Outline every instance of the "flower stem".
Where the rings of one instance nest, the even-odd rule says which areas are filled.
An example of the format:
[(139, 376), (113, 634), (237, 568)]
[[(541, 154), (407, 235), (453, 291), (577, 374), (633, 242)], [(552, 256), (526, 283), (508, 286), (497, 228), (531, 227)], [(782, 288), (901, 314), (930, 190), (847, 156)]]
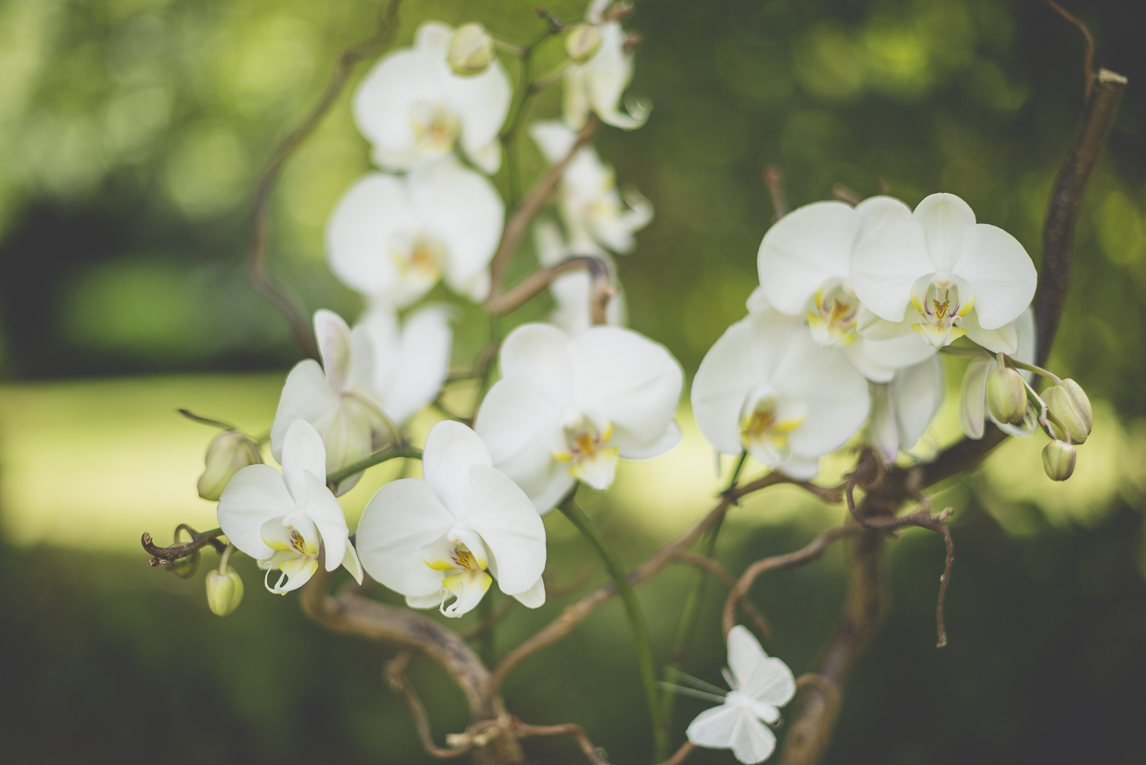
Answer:
[(1049, 380), (1056, 385), (1061, 384), (1062, 380), (1051, 372), (1035, 365), (1018, 361), (1011, 357), (1007, 357), (1007, 362), (1012, 366), (1016, 368), (1032, 372)]
[[(706, 572), (697, 569), (681, 611), (680, 618), (670, 651), (670, 661), (666, 668), (666, 674), (672, 674), (680, 670), (690, 645), (703, 598), (706, 581)], [(713, 556), (717, 540), (725, 515), (720, 515), (707, 534), (704, 555), (709, 558)], [(676, 697), (676, 693), (666, 693), (662, 698), (661, 719), (671, 724), (673, 710)], [(737, 461), (727, 486), (722, 493), (726, 494), (735, 488), (748, 456), (745, 451)]]
[(578, 506), (571, 493), (559, 506), (560, 510), (577, 528), (596, 550), (603, 562), (623, 602), (632, 632), (642, 681), (644, 688), (654, 733), (655, 762), (666, 760), (669, 745), (668, 730), (661, 712), (657, 687), (657, 677), (648, 630), (638, 602), (625, 573), (593, 522)]
[(399, 458), (422, 459), (422, 450), (406, 445), (400, 445), (376, 452), (365, 458), (327, 475), (327, 482), (336, 485), (353, 475), (374, 466), (390, 460)]

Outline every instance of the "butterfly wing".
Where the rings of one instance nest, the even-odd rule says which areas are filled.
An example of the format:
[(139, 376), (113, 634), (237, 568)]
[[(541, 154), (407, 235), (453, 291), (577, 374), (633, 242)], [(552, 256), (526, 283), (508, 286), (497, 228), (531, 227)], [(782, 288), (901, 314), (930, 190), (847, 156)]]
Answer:
[(766, 759), (775, 749), (775, 737), (771, 730), (746, 707), (724, 704), (701, 713), (688, 727), (686, 733), (688, 740), (695, 745), (709, 748), (730, 749), (739, 761), (748, 765), (753, 765)]
[[(728, 638), (728, 657), (730, 669), (739, 691), (755, 700), (776, 707), (784, 706), (795, 694), (795, 679), (787, 665), (779, 659), (767, 655), (751, 632), (740, 624), (730, 631)], [(764, 718), (770, 723), (776, 720)]]

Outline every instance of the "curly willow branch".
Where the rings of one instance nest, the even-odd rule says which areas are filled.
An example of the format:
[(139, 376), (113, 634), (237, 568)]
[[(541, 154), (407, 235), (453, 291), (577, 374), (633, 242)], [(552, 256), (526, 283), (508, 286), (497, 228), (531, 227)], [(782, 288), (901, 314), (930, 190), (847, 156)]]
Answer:
[(270, 240), (269, 203), (277, 179), (286, 162), (314, 131), (335, 103), (356, 64), (364, 58), (387, 48), (393, 41), (398, 28), (397, 17), (402, 0), (390, 0), (382, 13), (378, 28), (372, 37), (343, 51), (340, 56), (337, 68), (319, 100), (304, 120), (278, 145), (260, 176), (255, 195), (252, 216), (253, 238), (248, 260), (249, 278), (252, 286), (281, 313), (289, 324), (295, 343), (308, 355), (318, 359), (318, 350), (311, 331), (309, 318), (293, 296), (270, 276), (265, 269)]

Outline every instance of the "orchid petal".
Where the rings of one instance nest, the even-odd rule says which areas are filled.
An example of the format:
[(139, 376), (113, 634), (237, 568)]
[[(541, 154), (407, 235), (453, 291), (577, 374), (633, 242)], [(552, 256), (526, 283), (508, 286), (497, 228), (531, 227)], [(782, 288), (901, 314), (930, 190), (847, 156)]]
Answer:
[(995, 330), (1013, 321), (1031, 304), (1037, 286), (1037, 273), (1029, 255), (1015, 238), (1000, 228), (984, 224), (977, 224), (965, 232), (958, 260), (951, 270), (954, 275), (964, 278), (973, 285), (975, 297), (974, 311), (977, 315), (979, 324), (986, 330)]
[(452, 332), (449, 324), (453, 316), (451, 309), (440, 306), (428, 306), (407, 317), (402, 330), (399, 348), (393, 357), (395, 366), (388, 386), (381, 389), (386, 413), (396, 423), (403, 423), (432, 402), (438, 395), (448, 375), (452, 340)]
[(567, 156), (577, 142), (577, 132), (556, 121), (540, 121), (530, 125), (529, 132), (542, 154), (550, 164), (555, 164)]
[(512, 96), (512, 90), (507, 73), (501, 63), (495, 59), (483, 73), (470, 77), (448, 76), (445, 86), (445, 92), (461, 123), (460, 144), (467, 157), (487, 174), (495, 173), (500, 165), (501, 157), (498, 136), (507, 116)]
[(325, 549), (326, 571), (335, 571), (342, 563), (349, 545), (347, 524), (340, 504), (326, 486), (325, 481), (306, 470), (302, 475), (306, 494), (306, 504), (303, 509), (305, 517), (315, 524), (322, 538)]
[(534, 502), (538, 512), (547, 512), (572, 487), (573, 481), (567, 470), (567, 465), (555, 460), (550, 447), (562, 430), (562, 412), (525, 377), (505, 377), (492, 387), (477, 413), (474, 428), (488, 448), (495, 466), (518, 484)]
[(427, 232), (444, 245), (446, 252), (443, 277), (451, 289), (474, 300), (483, 300), (488, 293), (488, 267), (500, 240), (504, 219), (504, 204), (490, 181), (481, 175), (463, 167), (451, 156), (419, 168), (408, 176), (411, 201), (418, 219), (426, 226)]
[(453, 618), (460, 617), (475, 608), (488, 590), (492, 582), (490, 575), (483, 570), (464, 570), (443, 578), (441, 584), (449, 593), (455, 596), (456, 600), (447, 607), (444, 602), (440, 610), (443, 615)]
[[(443, 536), (454, 525), (454, 518), (426, 482), (415, 478), (405, 478), (386, 484), (372, 497), (363, 514), (357, 533), (357, 552), (364, 568), (370, 576), (392, 590), (412, 598), (427, 598), (440, 592), (442, 585), (442, 573), (429, 568), (422, 559), (421, 549)], [(441, 598), (434, 598), (435, 605)]]
[(918, 442), (943, 403), (944, 393), (944, 377), (942, 364), (937, 355), (929, 359), (900, 371), (890, 386), (889, 391), (890, 402), (895, 412), (895, 421), (899, 446), (904, 449), (910, 449)]
[(544, 578), (538, 577), (537, 581), (532, 587), (525, 591), (513, 595), (516, 599), (528, 608), (534, 609), (544, 605), (546, 597)]
[(231, 480), (222, 493), (217, 508), (218, 521), (229, 542), (243, 552), (256, 559), (267, 559), (274, 552), (263, 540), (261, 531), (264, 524), (269, 520), (286, 516), (295, 509), (296, 505), (279, 472), (269, 465), (256, 464), (243, 468)]
[(932, 271), (953, 271), (964, 250), (964, 240), (969, 230), (976, 222), (974, 214), (970, 207), (959, 197), (946, 193), (937, 193), (927, 197), (918, 204), (911, 219), (920, 226), (926, 243), (926, 251), (933, 266)]
[(396, 236), (410, 233), (410, 227), (416, 224), (415, 213), (408, 198), (404, 180), (380, 173), (370, 173), (358, 180), (341, 199), (332, 214), (326, 230), (327, 258), (332, 271), (346, 285), (361, 293), (373, 296), (384, 295), (398, 302), (406, 302), (419, 296), (407, 294), (408, 289), (401, 284), (397, 262), (392, 254)]
[(271, 430), (271, 450), (274, 457), (281, 465), (283, 449), (288, 429), (296, 420), (305, 420), (319, 429), (326, 430), (341, 405), (341, 397), (332, 390), (320, 365), (311, 358), (297, 364), (288, 375), (280, 398)]
[(853, 291), (867, 309), (882, 319), (895, 323), (902, 322), (911, 298), (911, 288), (919, 278), (936, 271), (927, 253), (927, 241), (922, 227), (915, 220), (903, 223), (893, 223), (871, 234), (856, 252), (852, 260), (850, 281)]
[(789, 315), (803, 315), (806, 303), (827, 279), (848, 279), (854, 243), (862, 221), (852, 208), (840, 201), (811, 203), (786, 215), (774, 224), (765, 235), (758, 251), (758, 271), (762, 290), (771, 304), (782, 313)]
[(614, 443), (639, 447), (659, 440), (669, 426), (678, 405), (683, 384), (683, 373), (679, 364), (663, 346), (625, 328), (601, 326), (591, 328), (573, 339), (575, 399), (582, 411), (598, 413), (608, 419), (612, 426)]
[(883, 228), (894, 223), (902, 223), (911, 220), (911, 210), (906, 204), (895, 198), (888, 196), (873, 196), (862, 201), (854, 207), (854, 211), (859, 215), (861, 223), (852, 250), (858, 248), (870, 235)]
[(304, 420), (296, 420), (288, 427), (284, 441), (281, 461), (283, 478), (298, 507), (302, 507), (306, 499), (307, 490), (304, 476), (308, 471), (325, 485), (326, 467), (326, 450), (321, 436), (312, 424)]
[(477, 464), (470, 466), (469, 478), (472, 489), (467, 525), (479, 534), (496, 562), (498, 583), (503, 592), (512, 595), (525, 592), (534, 586), (544, 570), (546, 559), (546, 541), (544, 524), (525, 492), (504, 474), (489, 466)]
[(969, 362), (962, 381), (960, 398), (959, 423), (965, 435), (972, 439), (981, 439), (984, 434), (986, 407), (985, 400), (986, 378), (996, 363), (990, 357), (975, 357)]
[(886, 368), (898, 369), (914, 365), (936, 355), (937, 351), (926, 339), (916, 332), (889, 339), (879, 340), (864, 338), (854, 344), (859, 346), (863, 355), (869, 362)]
[(573, 403), (573, 362), (571, 352), (571, 338), (558, 328), (546, 324), (532, 323), (519, 326), (506, 337), (499, 353), (499, 365), (503, 378), (524, 377), (529, 380), (550, 399), (554, 406), (565, 408)]
[(492, 462), (488, 449), (476, 433), (461, 423), (444, 419), (433, 426), (426, 439), (423, 460), (423, 472), (425, 480), (435, 495), (454, 517), (460, 520), (467, 517), (471, 509), (470, 467), (476, 465), (492, 466)]
[(960, 326), (966, 330), (968, 339), (994, 353), (1002, 352), (1008, 355), (1014, 355), (1019, 347), (1019, 340), (1017, 331), (1014, 323), (1007, 324), (995, 329), (988, 330), (981, 327), (978, 317), (978, 306), (960, 321)]
[(772, 376), (777, 394), (803, 401), (808, 408), (802, 423), (789, 435), (789, 443), (793, 453), (808, 457), (826, 454), (842, 446), (864, 423), (870, 410), (870, 400), (867, 381), (852, 365), (843, 354), (832, 348), (821, 348), (805, 330), (796, 333), (782, 362)]

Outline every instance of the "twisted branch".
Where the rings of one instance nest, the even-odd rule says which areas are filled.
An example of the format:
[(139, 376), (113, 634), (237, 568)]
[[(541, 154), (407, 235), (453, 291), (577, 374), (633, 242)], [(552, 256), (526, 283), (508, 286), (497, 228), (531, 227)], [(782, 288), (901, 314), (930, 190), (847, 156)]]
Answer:
[[(789, 484), (802, 488), (828, 501), (840, 502), (839, 489), (821, 487), (807, 482), (795, 481), (777, 473), (772, 473), (757, 480), (726, 492), (707, 516), (685, 534), (661, 548), (627, 577), (630, 584), (634, 585), (652, 576), (690, 547), (742, 497), (772, 485)], [(511, 672), (532, 655), (566, 637), (600, 605), (618, 593), (613, 583), (606, 583), (564, 610), (557, 618), (504, 654), (493, 670), (491, 683), (498, 690)]]
[[(712, 559), (699, 554), (688, 552), (682, 552), (676, 557), (677, 561), (697, 567), (705, 571), (723, 583), (730, 591), (735, 589), (738, 580), (725, 569)], [(765, 638), (771, 637), (771, 627), (767, 620), (751, 600), (746, 590), (734, 600), (734, 611), (737, 603), (754, 623), (758, 633)]]
[(218, 528), (200, 534), (184, 524), (179, 527), (185, 528), (192, 537), (191, 542), (180, 544), (174, 544), (168, 547), (160, 547), (154, 544), (152, 536), (148, 533), (143, 533), (141, 539), (142, 546), (152, 557), (149, 561), (149, 566), (156, 567), (187, 556), (209, 545), (221, 554), (227, 546), (217, 539), (223, 535), (222, 529)]
[(372, 37), (343, 51), (336, 70), (319, 100), (307, 116), (276, 148), (264, 169), (256, 188), (252, 214), (252, 244), (248, 260), (248, 275), (253, 288), (281, 313), (289, 325), (296, 344), (311, 358), (319, 358), (318, 348), (312, 334), (309, 317), (294, 297), (266, 272), (267, 252), (270, 242), (269, 204), (272, 192), (282, 168), (290, 157), (314, 131), (335, 103), (356, 64), (362, 59), (388, 47), (393, 41), (398, 28), (397, 17), (402, 0), (390, 0), (382, 14), (377, 30)]
[(570, 257), (550, 267), (536, 271), (508, 291), (498, 291), (491, 293), (485, 304), (487, 311), (494, 316), (502, 316), (520, 308), (547, 288), (561, 275), (575, 270), (584, 269), (593, 277), (590, 304), (592, 324), (596, 325), (605, 324), (607, 303), (615, 292), (610, 280), (608, 265), (599, 257), (578, 255)]

